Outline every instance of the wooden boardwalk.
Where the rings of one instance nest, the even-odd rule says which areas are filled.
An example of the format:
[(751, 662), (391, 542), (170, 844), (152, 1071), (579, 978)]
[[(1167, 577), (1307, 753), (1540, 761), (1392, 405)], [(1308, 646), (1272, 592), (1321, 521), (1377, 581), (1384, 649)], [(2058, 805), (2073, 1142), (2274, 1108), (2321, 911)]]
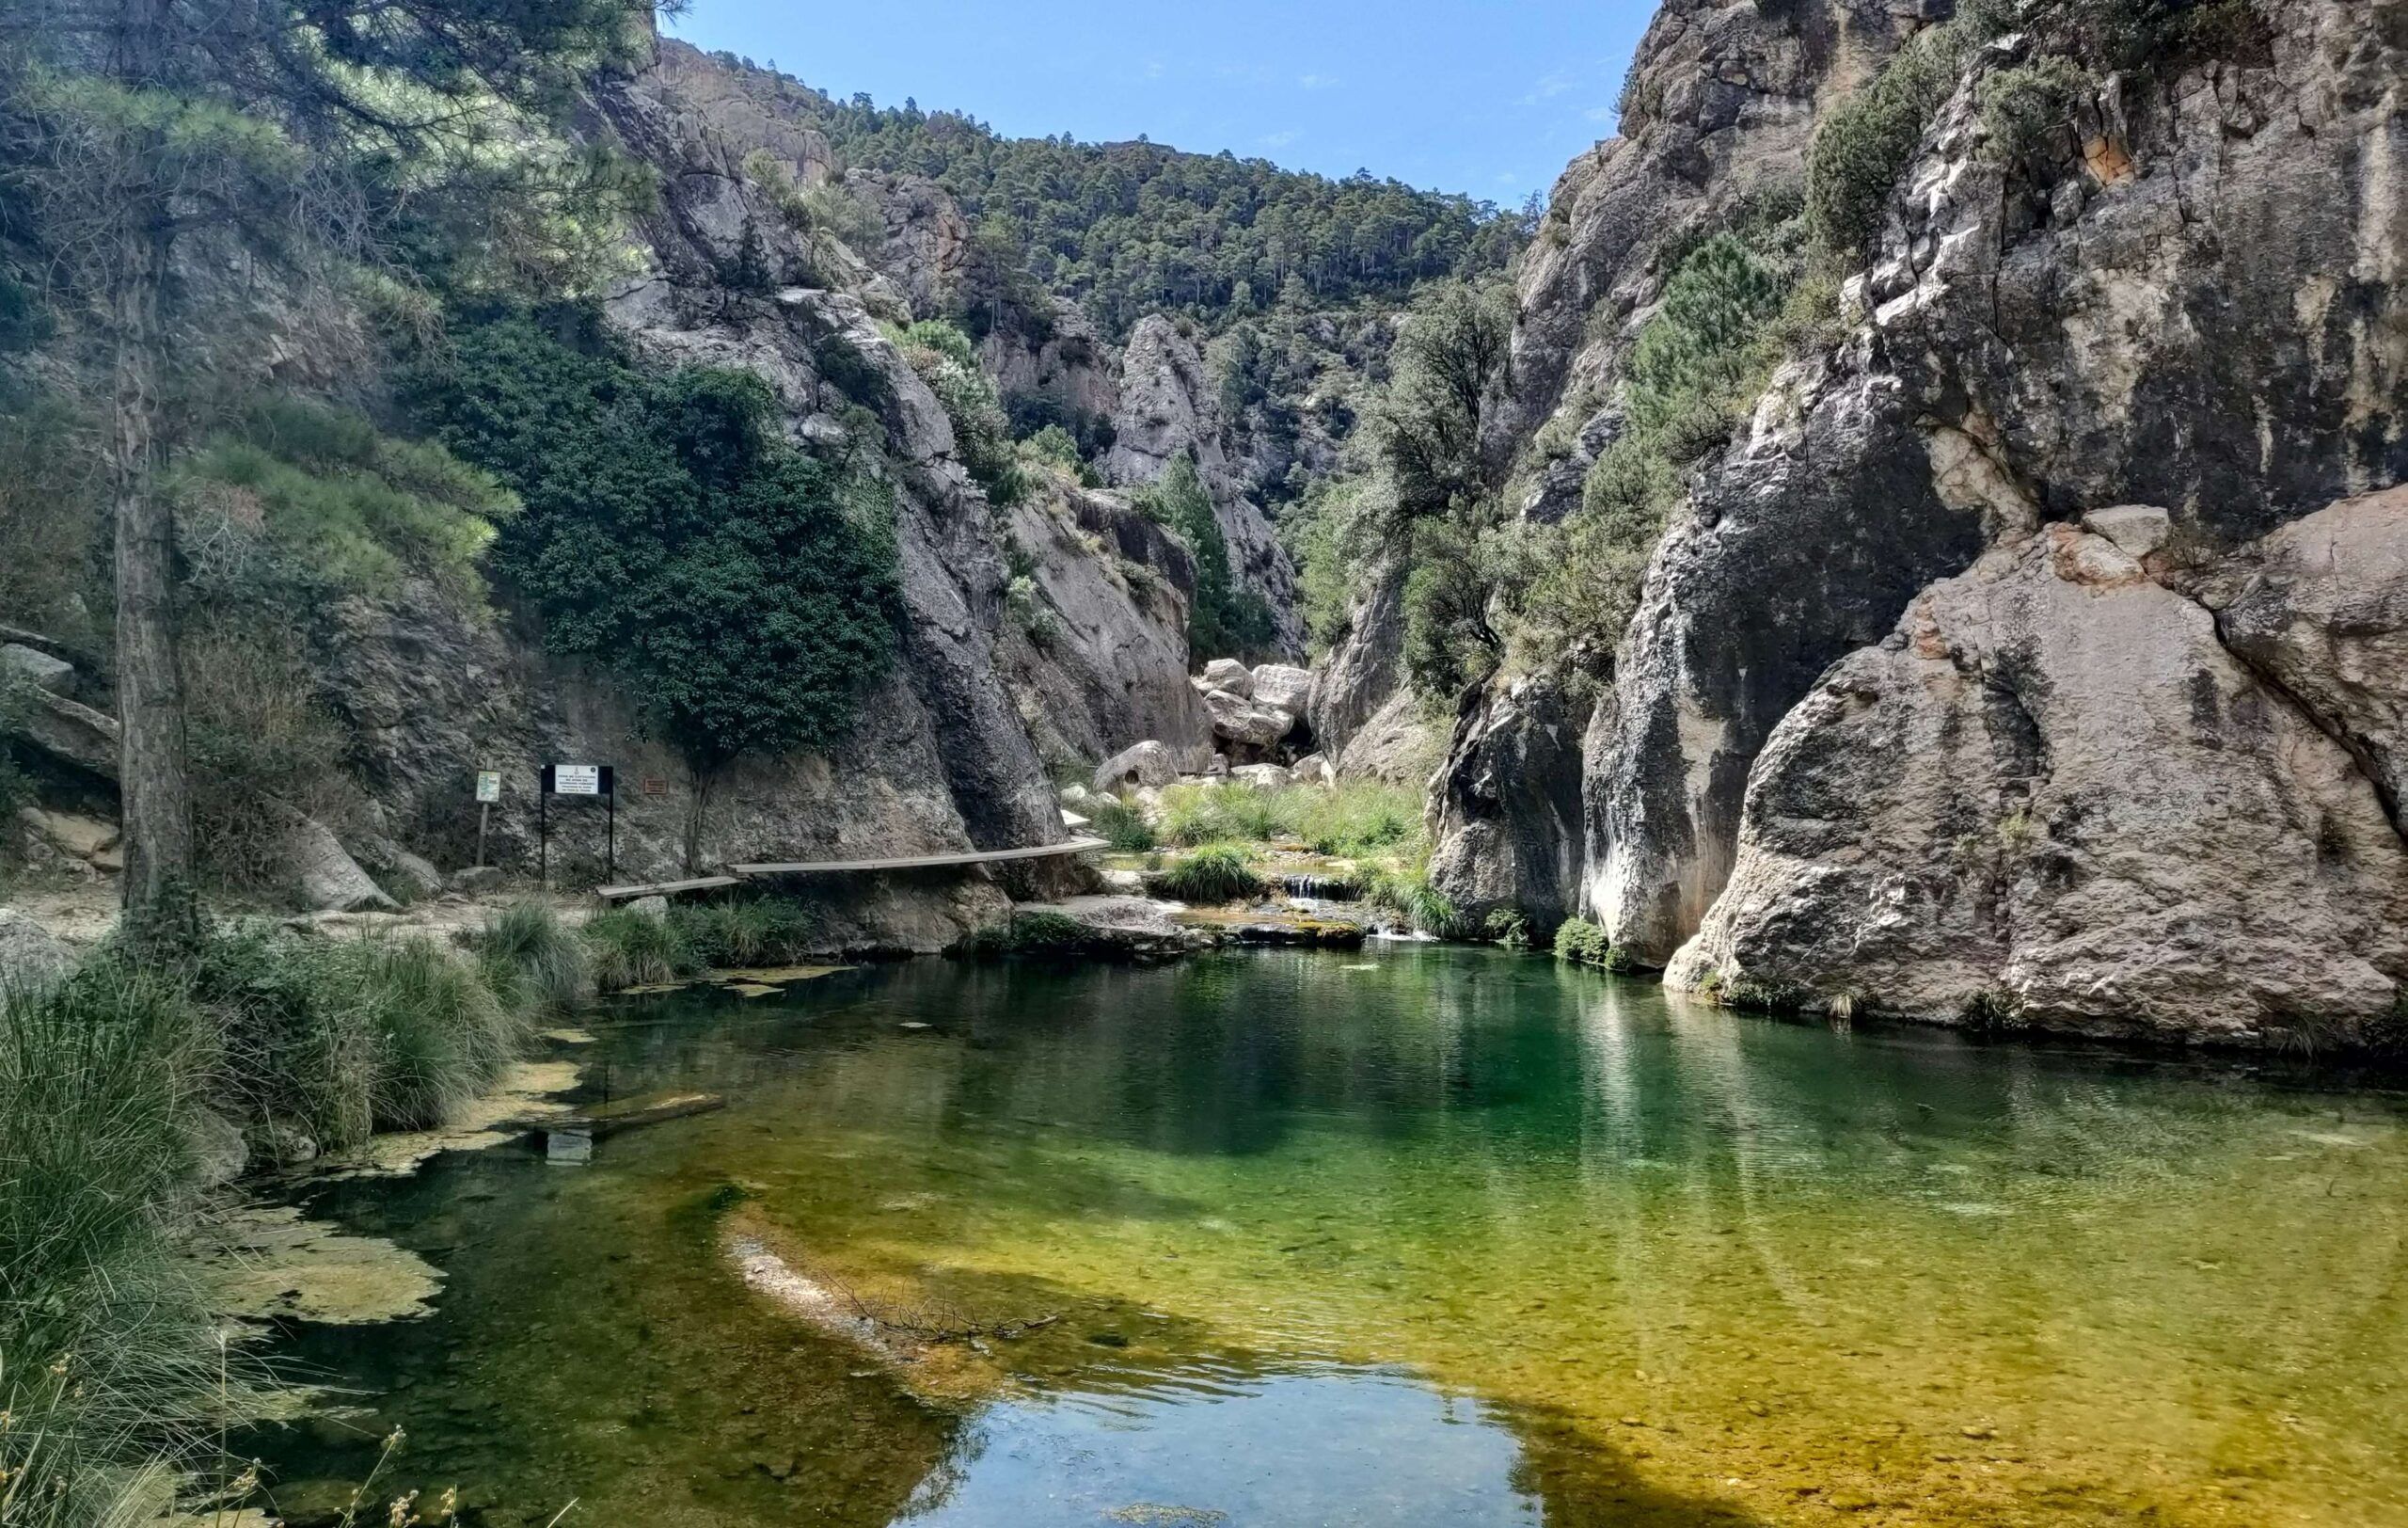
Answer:
[(1109, 849), (1107, 841), (1099, 838), (1080, 837), (1057, 844), (1000, 851), (977, 851), (922, 856), (850, 861), (730, 865), (727, 868), (733, 875), (757, 877), (862, 873), (963, 867), (1068, 856)]
[(1109, 849), (1105, 839), (1077, 836), (1063, 843), (1001, 851), (971, 851), (931, 855), (847, 861), (744, 864), (727, 866), (723, 874), (669, 882), (598, 887), (594, 895), (607, 901), (724, 889), (755, 878), (922, 870), (1063, 857)]
[(607, 901), (638, 899), (654, 895), (670, 896), (691, 892), (721, 889), (743, 883), (742, 878), (735, 875), (716, 875), (670, 882), (598, 887), (594, 895)]

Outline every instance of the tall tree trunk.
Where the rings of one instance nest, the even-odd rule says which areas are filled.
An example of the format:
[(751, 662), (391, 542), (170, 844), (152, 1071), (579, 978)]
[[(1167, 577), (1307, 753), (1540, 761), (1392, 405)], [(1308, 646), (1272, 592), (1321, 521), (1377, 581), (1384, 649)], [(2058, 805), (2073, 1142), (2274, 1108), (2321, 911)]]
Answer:
[[(162, 413), (160, 375), (162, 294), (166, 282), (173, 237), (172, 214), (157, 180), (161, 147), (152, 132), (130, 127), (124, 150), (126, 173), (108, 295), (115, 360), (108, 474), (114, 533), (117, 689), (120, 723), (124, 929), (135, 950), (156, 958), (171, 955), (198, 931), (192, 889), (193, 840), (185, 764), (185, 727), (177, 653), (172, 514), (156, 480)], [(119, 71), (120, 81), (136, 90), (162, 87), (169, 0), (121, 0)]]

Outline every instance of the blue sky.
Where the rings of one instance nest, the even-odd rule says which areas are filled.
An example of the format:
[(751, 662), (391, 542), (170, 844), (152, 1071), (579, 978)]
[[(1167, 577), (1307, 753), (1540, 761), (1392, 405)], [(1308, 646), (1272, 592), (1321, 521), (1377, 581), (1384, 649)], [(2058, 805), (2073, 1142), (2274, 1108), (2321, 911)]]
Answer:
[(1571, 158), (1613, 131), (1612, 100), (1656, 0), (1562, 0), (1481, 5), (1427, 0), (1193, 0), (1183, 5), (1069, 0), (1005, 5), (959, 0), (893, 0), (802, 5), (765, 0), (698, 0), (671, 29), (700, 46), (745, 55), (843, 97), (866, 89), (880, 104), (963, 110), (1017, 137), (1068, 131), (1087, 141), (1149, 137), (1186, 150), (1237, 154), (1340, 176), (1365, 167), (1375, 174), (1513, 204), (1547, 188)]

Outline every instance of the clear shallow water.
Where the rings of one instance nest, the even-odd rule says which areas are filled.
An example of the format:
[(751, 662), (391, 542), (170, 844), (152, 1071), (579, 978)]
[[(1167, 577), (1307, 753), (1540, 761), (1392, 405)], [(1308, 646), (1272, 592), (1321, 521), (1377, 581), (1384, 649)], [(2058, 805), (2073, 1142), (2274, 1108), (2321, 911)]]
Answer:
[[(582, 1170), (512, 1152), (446, 1158), (413, 1182), (330, 1185), (313, 1207), (426, 1252), (450, 1277), (435, 1317), (401, 1328), (291, 1332), (286, 1356), (357, 1391), (369, 1415), (261, 1440), (294, 1501), (363, 1473), (387, 1425), (409, 1429), (397, 1482), (461, 1494), (495, 1528), (543, 1523), (573, 1498), (585, 1522), (856, 1525), (1972, 1523), (2408, 1524), (2408, 1109), (2397, 1094), (2096, 1052), (1974, 1046), (1918, 1032), (1834, 1033), (1671, 1003), (1657, 989), (1496, 954), (1421, 947), (1371, 955), (1255, 954), (1148, 972), (914, 965), (847, 975), (753, 1002), (690, 994), (615, 1011), (580, 1055), (613, 1093), (700, 1087), (729, 1094), (728, 1109), (607, 1139)], [(726, 1247), (757, 1244), (897, 1331), (949, 1334), (894, 1368), (744, 1286)]]

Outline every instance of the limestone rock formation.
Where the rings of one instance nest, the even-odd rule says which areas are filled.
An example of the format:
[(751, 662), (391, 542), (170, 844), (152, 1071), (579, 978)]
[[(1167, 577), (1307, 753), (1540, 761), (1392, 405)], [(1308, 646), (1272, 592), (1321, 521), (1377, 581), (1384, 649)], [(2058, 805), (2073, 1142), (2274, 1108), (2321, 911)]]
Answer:
[(1114, 484), (1133, 486), (1155, 482), (1182, 454), (1193, 458), (1227, 544), (1232, 577), (1261, 595), (1274, 614), (1278, 640), (1289, 651), (1302, 650), (1296, 571), (1268, 517), (1244, 493), (1227, 455), (1218, 408), (1199, 348), (1168, 319), (1155, 314), (1137, 323), (1122, 358), (1119, 406), (1113, 420), (1115, 440), (1101, 466), (1106, 479)]
[(1137, 743), (1104, 761), (1095, 772), (1092, 788), (1098, 796), (1109, 796), (1124, 790), (1163, 788), (1175, 782), (1181, 773), (1177, 756), (1159, 740), (1148, 740)]
[(1187, 623), (1194, 584), (1193, 561), (1183, 545), (1118, 495), (1048, 484), (1007, 511), (1010, 541), (1028, 569), (1024, 590), (1013, 597), (999, 652), (1021, 715), (1043, 758), (1065, 765), (1101, 758), (1144, 739), (1163, 741), (1182, 762), (1198, 768), (1209, 752), (1210, 722), (1200, 698), (1187, 681)]
[(1596, 686), (1593, 679), (1552, 674), (1517, 680), (1497, 695), (1481, 697), (1459, 724), (1449, 757), (1437, 772), (1431, 882), (1463, 915), (1475, 921), (1497, 910), (1513, 908), (1544, 923), (1557, 922), (1576, 912), (1581, 888), (1582, 745)]
[[(1919, 596), (1893, 637), (1839, 663), (1777, 727), (1754, 770), (1732, 882), (1667, 979), (1787, 1003), (1831, 1001), (1935, 1020), (2232, 1043), (2330, 1043), (2390, 1022), (2408, 969), (2408, 852), (2368, 773), (2292, 697), (2226, 647), (2209, 609), (2151, 579), (2141, 562), (2102, 536), (2056, 524)], [(2408, 696), (2408, 678), (2395, 670), (2376, 681), (2390, 706)], [(2296, 557), (2296, 536), (2273, 557)]]
[(2408, 791), (2408, 487), (2396, 487), (2328, 507), (2267, 535), (2237, 562), (2245, 572), (2207, 581), (2201, 596), (2217, 613), (2220, 636), (2229, 649), (2299, 706), (2360, 760), (2396, 825), (2408, 835), (2402, 794)]

